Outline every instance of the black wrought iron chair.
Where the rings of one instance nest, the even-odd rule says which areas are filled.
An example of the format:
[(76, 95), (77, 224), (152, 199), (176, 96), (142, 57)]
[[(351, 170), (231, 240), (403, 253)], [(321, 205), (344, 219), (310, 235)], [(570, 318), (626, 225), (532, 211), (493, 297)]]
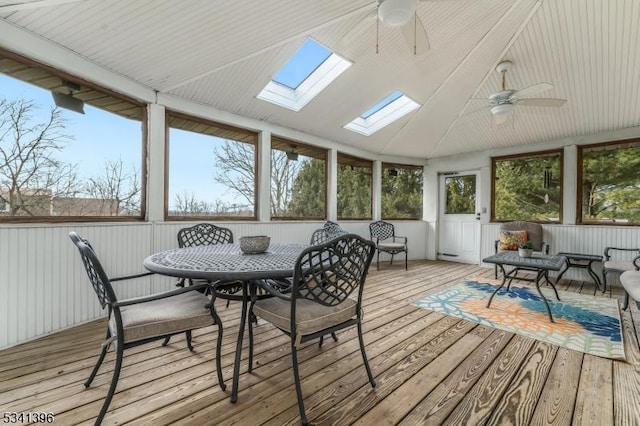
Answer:
[(191, 330), (218, 324), (218, 331), (216, 354), (216, 367), (219, 385), (224, 391), (225, 387), (222, 373), (220, 356), (223, 330), (221, 321), (209, 299), (197, 290), (208, 284), (190, 286), (149, 296), (122, 300), (118, 300), (111, 283), (117, 281), (142, 277), (152, 274), (147, 273), (111, 279), (107, 276), (90, 243), (72, 231), (69, 236), (78, 249), (91, 284), (98, 297), (101, 307), (108, 309), (108, 322), (106, 336), (98, 361), (84, 385), (88, 388), (95, 377), (105, 357), (111, 342), (115, 345), (116, 357), (112, 380), (106, 398), (94, 424), (101, 424), (115, 392), (121, 368), (124, 350), (133, 347), (180, 333), (186, 333), (187, 346), (193, 351)]
[(338, 236), (343, 235), (347, 233), (340, 225), (334, 222), (326, 221), (322, 228), (316, 229), (313, 233), (310, 240), (310, 245), (316, 245), (321, 244), (329, 240)]
[[(501, 223), (499, 229), (500, 233), (516, 233), (524, 231), (523, 238), (522, 242), (529, 241), (534, 252), (538, 252), (547, 255), (549, 254), (549, 244), (544, 241), (543, 236), (543, 226), (539, 223), (520, 221), (509, 222)], [(517, 244), (510, 246), (501, 246), (501, 240), (495, 240), (495, 252), (509, 250), (518, 250)], [(494, 275), (497, 280), (498, 269), (496, 264), (494, 267)], [(520, 267), (517, 270), (538, 271)], [(519, 280), (523, 278), (515, 278)], [(517, 271), (515, 273), (517, 276)]]
[(612, 273), (617, 274), (621, 274), (627, 271), (632, 271), (640, 269), (640, 248), (630, 248), (606, 247), (604, 251), (603, 274), (603, 281), (604, 287), (603, 291), (606, 291), (607, 281), (607, 276)]
[[(177, 234), (178, 245), (180, 248), (187, 247), (208, 245), (233, 243), (233, 234), (230, 229), (207, 223), (200, 223), (193, 226), (180, 229)], [(216, 283), (216, 294), (222, 294), (226, 295), (235, 294), (241, 291), (243, 283), (235, 281), (227, 283)], [(213, 284), (207, 280), (186, 278), (179, 278), (176, 286), (180, 287), (205, 284)], [(205, 286), (199, 286), (200, 290), (206, 294), (211, 294), (213, 287), (209, 285)], [(169, 343), (171, 337), (167, 337), (162, 345), (165, 346)], [(228, 306), (231, 298), (227, 298), (227, 308)]]
[(408, 269), (408, 256), (407, 237), (395, 235), (395, 229), (393, 224), (383, 221), (377, 221), (370, 224), (369, 226), (371, 238), (375, 243), (377, 250), (377, 270), (379, 270), (379, 262), (380, 252), (385, 252), (391, 255), (391, 259), (390, 263), (392, 266), (394, 255), (404, 252), (405, 254), (405, 269)]
[[(354, 234), (344, 234), (321, 245), (309, 247), (302, 252), (296, 262), (291, 292), (284, 294), (275, 291), (268, 287), (264, 289), (276, 297), (259, 300), (253, 299), (250, 308), (251, 312), (269, 322), (290, 336), (293, 371), (300, 415), (303, 424), (307, 424), (298, 366), (297, 351), (300, 345), (313, 339), (348, 327), (357, 326), (359, 342), (364, 365), (372, 388), (376, 385), (367, 360), (362, 333), (362, 298), (365, 281), (375, 248), (374, 244)], [(252, 339), (250, 339), (249, 372), (251, 372), (253, 360)], [(250, 322), (249, 323), (249, 334), (254, 333)]]

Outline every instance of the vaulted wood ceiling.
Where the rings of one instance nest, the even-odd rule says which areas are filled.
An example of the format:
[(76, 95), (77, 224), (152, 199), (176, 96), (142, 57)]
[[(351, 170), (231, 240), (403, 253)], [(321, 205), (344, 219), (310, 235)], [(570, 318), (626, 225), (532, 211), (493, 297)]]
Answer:
[[(379, 50), (376, 54), (376, 23), (359, 24), (377, 8), (378, 0), (268, 1), (244, 0), (36, 0), (30, 1), (0, 0), (0, 19), (61, 46), (98, 65), (157, 91), (226, 111), (280, 125), (376, 153), (421, 158), (428, 158), (586, 135), (640, 125), (640, 0), (460, 0), (418, 1), (417, 14), (425, 25), (432, 49), (421, 55), (412, 54), (399, 29), (379, 24)], [(309, 35), (355, 63), (298, 113), (282, 108), (255, 97)], [(516, 107), (513, 121), (502, 127), (492, 127), (490, 110), (480, 100), (499, 90), (501, 82), (494, 66), (505, 58), (515, 63), (507, 78), (508, 88), (520, 89), (545, 81), (555, 86), (538, 96), (568, 99), (563, 108)], [(391, 92), (399, 89), (423, 106), (369, 137), (358, 135), (341, 127)], [(12, 41), (0, 36), (0, 45), (11, 50)]]

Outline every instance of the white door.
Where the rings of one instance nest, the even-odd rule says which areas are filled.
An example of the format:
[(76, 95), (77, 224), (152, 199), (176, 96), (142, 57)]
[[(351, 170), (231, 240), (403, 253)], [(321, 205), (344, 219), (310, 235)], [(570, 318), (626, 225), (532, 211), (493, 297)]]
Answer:
[(471, 171), (469, 172), (444, 173), (440, 176), (439, 189), (438, 253), (438, 259), (466, 263), (480, 264), (480, 215), (479, 205), (480, 171)]

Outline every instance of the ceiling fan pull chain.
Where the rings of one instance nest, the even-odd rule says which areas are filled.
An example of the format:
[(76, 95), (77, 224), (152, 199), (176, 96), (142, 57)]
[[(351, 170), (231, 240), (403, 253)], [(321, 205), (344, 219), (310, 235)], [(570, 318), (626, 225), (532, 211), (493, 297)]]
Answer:
[(417, 12), (418, 11), (414, 12), (414, 44), (413, 49), (414, 47), (414, 56), (417, 55)]
[(379, 24), (380, 20), (379, 9), (379, 5), (377, 10), (378, 18), (377, 20), (376, 18), (376, 54), (380, 53), (379, 52)]

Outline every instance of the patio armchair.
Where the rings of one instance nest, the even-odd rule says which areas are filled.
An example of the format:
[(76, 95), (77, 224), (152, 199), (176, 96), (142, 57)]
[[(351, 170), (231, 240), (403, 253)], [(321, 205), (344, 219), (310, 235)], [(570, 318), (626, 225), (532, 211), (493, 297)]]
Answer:
[[(543, 228), (541, 224), (532, 222), (520, 221), (509, 222), (501, 223), (499, 229), (500, 232), (499, 239), (495, 241), (495, 253), (507, 250), (518, 250), (519, 243), (530, 241), (533, 251), (547, 255), (549, 254), (549, 244), (543, 240)], [(498, 270), (497, 265), (494, 265), (494, 275), (497, 280)], [(530, 271), (529, 269), (520, 267), (516, 270), (525, 270)]]
[(625, 298), (624, 303), (623, 310), (627, 310), (629, 303), (629, 297), (633, 298), (636, 302), (638, 309), (640, 309), (640, 270), (629, 270), (621, 273), (620, 277), (620, 281), (625, 291)]
[(216, 365), (219, 386), (224, 390), (225, 386), (223, 379), (220, 358), (223, 330), (221, 321), (208, 297), (198, 291), (209, 284), (196, 285), (143, 297), (122, 300), (118, 299), (111, 283), (117, 281), (143, 277), (153, 273), (146, 273), (118, 278), (108, 278), (95, 252), (89, 242), (75, 232), (70, 232), (69, 237), (78, 249), (90, 282), (102, 308), (107, 308), (108, 318), (106, 335), (99, 358), (90, 375), (84, 384), (86, 388), (90, 386), (105, 358), (109, 346), (114, 343), (116, 358), (113, 374), (110, 386), (101, 409), (95, 421), (96, 426), (101, 424), (115, 392), (120, 373), (124, 350), (180, 333), (185, 333), (188, 347), (193, 352), (191, 331), (216, 324), (218, 328), (217, 336)]
[(379, 270), (379, 262), (380, 252), (384, 252), (391, 255), (391, 259), (390, 263), (392, 266), (394, 255), (404, 252), (405, 254), (405, 270), (408, 270), (408, 256), (407, 237), (395, 235), (395, 229), (393, 224), (383, 221), (376, 221), (369, 225), (371, 239), (374, 241), (377, 251), (377, 270)]
[(310, 245), (316, 245), (321, 244), (329, 240), (338, 236), (343, 235), (347, 233), (340, 225), (336, 223), (331, 221), (326, 221), (322, 228), (316, 229), (313, 233), (310, 240)]
[[(291, 291), (285, 294), (275, 291), (268, 286), (264, 289), (275, 297), (259, 300), (253, 298), (250, 307), (250, 312), (272, 324), (290, 337), (292, 365), (300, 415), (303, 424), (307, 424), (299, 372), (297, 353), (300, 345), (318, 337), (353, 326), (357, 327), (359, 343), (364, 365), (372, 388), (376, 385), (367, 360), (362, 333), (362, 298), (365, 281), (375, 248), (374, 243), (354, 234), (345, 234), (320, 245), (309, 247), (302, 252), (296, 261)], [(253, 329), (250, 321), (249, 326), (250, 343), (248, 372), (252, 372), (253, 358), (252, 337)]]
[[(193, 226), (180, 229), (177, 234), (178, 245), (180, 248), (207, 245), (233, 243), (233, 234), (230, 229), (207, 223), (200, 223)], [(234, 294), (239, 292), (242, 288), (242, 283), (238, 282), (232, 282), (228, 283), (215, 283), (216, 294)], [(182, 287), (186, 284), (190, 286), (194, 285), (209, 284), (214, 284), (206, 280), (202, 280), (187, 278), (179, 278), (175, 286)], [(210, 294), (213, 287), (209, 285), (197, 287), (206, 294)], [(165, 346), (170, 342), (170, 335), (165, 340), (162, 345)], [(229, 299), (227, 299), (227, 308), (229, 305)]]
[(610, 273), (621, 274), (626, 271), (640, 270), (640, 248), (630, 248), (606, 247), (604, 251), (603, 274), (603, 283), (604, 287), (603, 291), (606, 291), (607, 281), (607, 277)]

